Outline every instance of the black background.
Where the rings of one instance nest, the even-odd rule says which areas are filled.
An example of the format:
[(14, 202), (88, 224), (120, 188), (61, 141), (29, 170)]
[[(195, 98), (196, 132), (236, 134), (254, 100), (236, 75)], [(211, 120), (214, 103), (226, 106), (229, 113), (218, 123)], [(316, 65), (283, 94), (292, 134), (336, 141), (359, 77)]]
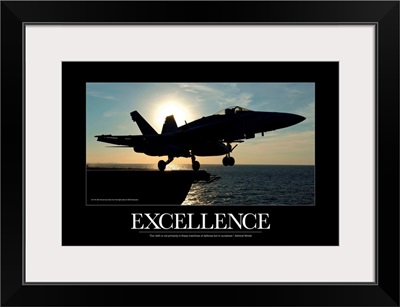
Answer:
[[(95, 62), (63, 62), (62, 67), (62, 240), (63, 245), (339, 245), (338, 198), (338, 99), (339, 89), (338, 84), (339, 63), (335, 62), (111, 62), (107, 63)], [(191, 206), (85, 206), (86, 136), (86, 82), (315, 82), (315, 149), (315, 206), (210, 206), (195, 207)], [(215, 212), (230, 213), (269, 213), (271, 228), (248, 237), (232, 238), (227, 237), (173, 238), (167, 237), (150, 238), (148, 234), (137, 230), (132, 230), (132, 213), (191, 212), (195, 213), (206, 212), (210, 215)], [(149, 187), (149, 193), (154, 193), (154, 188)], [(75, 154), (70, 154), (73, 147)]]
[[(130, 2), (12, 2), (2, 1), (1, 6), (1, 205), (1, 305), (6, 306), (191, 306), (399, 306), (399, 112), (399, 3), (395, 1), (355, 1), (327, 2), (323, 1), (243, 2), (177, 2), (173, 3), (147, 2), (140, 3)], [(269, 23), (376, 24), (377, 96), (376, 200), (377, 208), (376, 256), (377, 265), (376, 284), (345, 283), (289, 284), (186, 284), (104, 285), (100, 284), (40, 285), (24, 285), (24, 196), (24, 134), (23, 99), (24, 71), (23, 22), (65, 22), (162, 22), (183, 23), (187, 22), (254, 23)]]

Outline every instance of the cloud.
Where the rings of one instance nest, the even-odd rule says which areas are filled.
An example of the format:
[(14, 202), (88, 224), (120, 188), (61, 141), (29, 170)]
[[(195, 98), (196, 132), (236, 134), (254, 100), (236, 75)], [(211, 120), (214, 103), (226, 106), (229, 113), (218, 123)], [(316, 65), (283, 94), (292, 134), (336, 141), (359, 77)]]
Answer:
[(294, 113), (305, 117), (307, 119), (303, 122), (306, 124), (312, 125), (310, 126), (313, 127), (315, 126), (315, 102), (313, 101), (296, 110)]
[(296, 96), (302, 95), (304, 94), (304, 90), (302, 89), (290, 87), (287, 87), (286, 86), (285, 91), (286, 96), (291, 97), (298, 97)]
[(253, 94), (247, 93), (242, 93), (240, 96), (240, 101), (241, 103), (245, 103), (247, 104), (252, 101)]
[(113, 96), (109, 95), (108, 95), (102, 92), (94, 91), (88, 91), (87, 94), (89, 96), (102, 99), (109, 100), (117, 100), (119, 99)]
[(249, 93), (240, 93), (239, 95), (235, 96), (226, 97), (223, 101), (224, 105), (228, 105), (227, 104), (234, 106), (232, 105), (238, 105), (242, 107), (248, 107), (252, 100), (253, 95)]
[(178, 84), (180, 88), (187, 92), (199, 94), (197, 93), (205, 93), (203, 92), (210, 93), (217, 93), (219, 92), (215, 89), (209, 86), (203, 85), (205, 84), (193, 83), (180, 83)]
[(112, 117), (120, 114), (120, 112), (111, 111), (107, 111), (103, 113), (103, 117), (106, 118)]
[(216, 104), (219, 108), (223, 108), (236, 105), (246, 107), (252, 102), (253, 94), (246, 92), (242, 92), (237, 83), (211, 83), (207, 84), (197, 83), (178, 83), (179, 87), (185, 91), (185, 92), (195, 96), (194, 98), (196, 102), (201, 103), (205, 102), (210, 103)]

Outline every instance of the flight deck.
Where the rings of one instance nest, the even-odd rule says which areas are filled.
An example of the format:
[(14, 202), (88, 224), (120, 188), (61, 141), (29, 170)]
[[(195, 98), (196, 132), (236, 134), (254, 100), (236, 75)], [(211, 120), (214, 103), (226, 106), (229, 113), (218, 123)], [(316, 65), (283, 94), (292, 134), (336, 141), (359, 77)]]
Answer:
[(161, 172), (157, 170), (146, 170), (131, 168), (94, 168), (88, 167), (86, 174), (86, 195), (87, 205), (109, 205), (113, 206), (122, 205), (180, 205), (185, 199), (193, 183), (200, 181), (210, 182), (214, 179), (209, 173), (203, 170), (196, 171), (186, 170), (174, 170)]

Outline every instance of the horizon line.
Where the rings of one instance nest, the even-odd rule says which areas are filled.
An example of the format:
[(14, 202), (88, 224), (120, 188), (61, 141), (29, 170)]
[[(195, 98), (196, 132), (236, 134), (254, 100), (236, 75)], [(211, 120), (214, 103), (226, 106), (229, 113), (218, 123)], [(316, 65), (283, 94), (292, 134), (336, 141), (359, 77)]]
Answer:
[[(235, 166), (240, 165), (244, 165), (242, 166), (249, 165), (258, 166), (258, 165), (262, 166), (266, 165), (264, 166), (315, 166), (315, 164), (235, 164)], [(153, 163), (133, 163), (115, 162), (86, 162), (86, 165), (93, 164), (126, 164), (145, 165), (153, 165)], [(219, 165), (223, 166), (222, 164), (218, 163), (202, 163), (202, 165)], [(176, 165), (186, 165), (191, 166), (191, 163), (181, 163), (177, 164), (173, 164)]]

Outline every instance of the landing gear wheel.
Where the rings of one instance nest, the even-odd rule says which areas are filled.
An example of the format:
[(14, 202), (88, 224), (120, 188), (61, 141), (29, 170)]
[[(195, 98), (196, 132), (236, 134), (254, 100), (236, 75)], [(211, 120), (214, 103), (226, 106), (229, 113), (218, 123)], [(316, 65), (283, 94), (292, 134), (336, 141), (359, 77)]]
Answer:
[(229, 164), (228, 160), (229, 162), (229, 158), (228, 157), (224, 157), (222, 161), (222, 162), (224, 166), (228, 166)]
[(197, 161), (193, 161), (192, 166), (192, 167), (194, 171), (198, 171), (200, 168), (200, 163)]
[(165, 161), (161, 160), (158, 162), (158, 167), (160, 171), (164, 171), (166, 167), (167, 163)]
[(235, 163), (235, 159), (233, 157), (229, 157), (228, 160), (228, 164), (229, 166), (233, 166)]

